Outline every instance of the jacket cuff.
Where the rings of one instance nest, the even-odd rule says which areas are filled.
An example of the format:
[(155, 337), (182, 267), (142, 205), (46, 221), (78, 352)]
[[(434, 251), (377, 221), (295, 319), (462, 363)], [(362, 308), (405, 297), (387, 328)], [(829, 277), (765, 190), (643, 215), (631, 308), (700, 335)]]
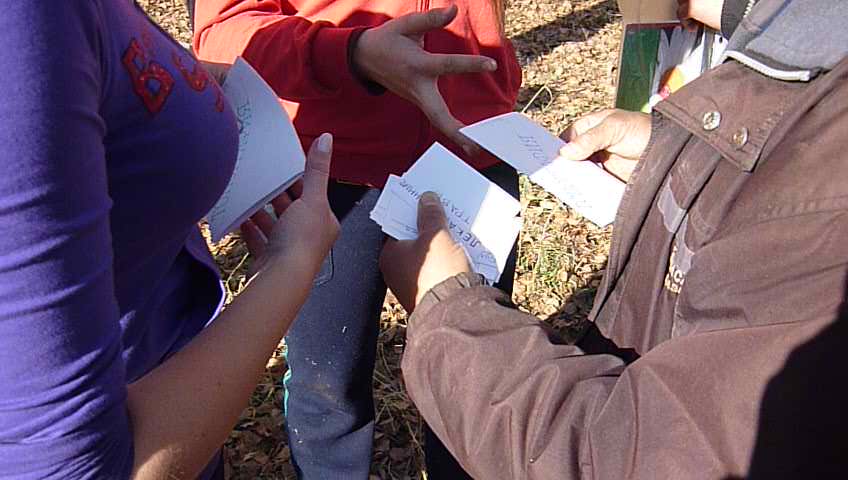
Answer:
[(416, 307), (410, 319), (410, 323), (413, 323), (413, 318), (425, 315), (430, 309), (459, 291), (468, 288), (487, 285), (485, 278), (480, 274), (468, 272), (464, 272), (451, 277), (438, 284), (425, 294), (420, 303)]
[(361, 35), (361, 31), (365, 31), (365, 27), (345, 28), (339, 28), (328, 25), (327, 28), (321, 28), (316, 34), (313, 40), (312, 55), (313, 70), (318, 81), (325, 87), (332, 90), (338, 90), (350, 84), (359, 84), (359, 80), (353, 76), (348, 52), (351, 39), (354, 35)]
[(361, 28), (354, 31), (349, 38), (347, 50), (347, 59), (350, 71), (354, 78), (356, 78), (360, 84), (369, 94), (377, 96), (386, 92), (386, 88), (378, 83), (371, 80), (362, 72), (358, 69), (354, 59), (354, 53), (361, 35), (368, 29), (366, 28)]

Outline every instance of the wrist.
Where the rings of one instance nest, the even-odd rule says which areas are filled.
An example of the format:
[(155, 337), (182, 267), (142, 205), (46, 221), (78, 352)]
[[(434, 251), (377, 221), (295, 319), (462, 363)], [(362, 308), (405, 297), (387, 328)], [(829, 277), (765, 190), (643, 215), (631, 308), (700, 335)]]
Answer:
[(464, 275), (472, 274), (469, 268), (462, 270), (456, 270), (427, 280), (419, 283), (416, 294), (415, 303), (416, 308), (422, 301), (426, 295), (432, 291), (435, 287), (456, 276), (466, 274)]
[(464, 271), (451, 276), (434, 285), (426, 291), (419, 293), (416, 299), (416, 303), (415, 314), (419, 314), (446, 299), (455, 293), (468, 288), (487, 285), (485, 278), (481, 275), (470, 271)]
[(348, 54), (348, 62), (351, 74), (368, 93), (374, 95), (380, 95), (386, 92), (386, 88), (372, 79), (372, 77), (367, 73), (364, 64), (364, 54), (360, 44), (363, 36), (369, 33), (369, 29), (364, 28), (354, 31), (350, 36), (347, 50)]
[(726, 0), (701, 0), (700, 3), (701, 7), (697, 19), (707, 26), (715, 30), (721, 30), (721, 18), (723, 5)]
[(327, 254), (322, 256), (316, 253), (317, 249), (313, 246), (298, 247), (290, 243), (282, 247), (267, 251), (265, 260), (256, 275), (277, 278), (284, 278), (287, 284), (296, 283), (298, 279), (305, 279), (305, 284), (310, 286), (318, 272)]

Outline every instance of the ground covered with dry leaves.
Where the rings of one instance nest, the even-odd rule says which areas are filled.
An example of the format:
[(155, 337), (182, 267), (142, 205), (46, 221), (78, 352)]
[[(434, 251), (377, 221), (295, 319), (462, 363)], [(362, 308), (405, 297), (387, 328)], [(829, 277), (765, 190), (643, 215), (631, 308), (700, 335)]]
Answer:
[[(613, 104), (615, 64), (620, 35), (619, 15), (614, 0), (509, 0), (506, 30), (516, 49), (524, 74), (524, 83), (517, 107), (555, 133), (561, 131), (573, 120), (584, 114)], [(566, 336), (573, 336), (584, 323), (605, 265), (611, 230), (598, 228), (563, 206), (555, 199), (522, 179), (522, 200), (524, 227), (519, 240), (520, 251), (514, 298), (520, 308), (544, 318)], [(389, 298), (383, 307), (377, 366), (374, 378), (377, 422), (371, 478), (388, 479), (424, 479), (421, 440), (422, 425), (420, 417), (404, 392), (399, 367), (404, 344), (406, 315), (402, 308)], [(281, 346), (267, 365), (267, 371), (227, 443), (225, 450), (228, 479), (295, 479), (283, 426), (280, 379), (285, 370)], [(245, 249), (237, 237), (232, 236), (212, 247), (231, 296), (236, 294), (244, 287), (246, 265), (250, 262)], [(154, 19), (181, 41), (190, 40), (189, 27), (182, 0), (138, 0)]]

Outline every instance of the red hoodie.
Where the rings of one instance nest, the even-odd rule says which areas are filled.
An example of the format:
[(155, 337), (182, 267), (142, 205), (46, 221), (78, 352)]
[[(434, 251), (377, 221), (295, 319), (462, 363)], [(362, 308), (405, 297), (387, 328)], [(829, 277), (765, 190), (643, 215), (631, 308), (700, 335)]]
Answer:
[(501, 33), (491, 0), (290, 0), (198, 0), (196, 6), (194, 48), (199, 58), (209, 61), (231, 63), (239, 54), (255, 67), (277, 93), (292, 119), (304, 146), (325, 131), (334, 134), (334, 154), (331, 176), (340, 181), (382, 186), (390, 173), (401, 174), (435, 141), (442, 143), (478, 169), (497, 163), (487, 153), (471, 159), (431, 125), (424, 114), (413, 104), (389, 92), (378, 96), (371, 94), (351, 72), (347, 45), (353, 33), (364, 28), (376, 26), (401, 15), (457, 4), (457, 18), (443, 30), (429, 32), (425, 37), (425, 50), (434, 53), (484, 54), (498, 61), (498, 70), (491, 73), (442, 76), (439, 81), (439, 87), (451, 111), (460, 121), (469, 124), (513, 109), (521, 81), (521, 72), (511, 44)]

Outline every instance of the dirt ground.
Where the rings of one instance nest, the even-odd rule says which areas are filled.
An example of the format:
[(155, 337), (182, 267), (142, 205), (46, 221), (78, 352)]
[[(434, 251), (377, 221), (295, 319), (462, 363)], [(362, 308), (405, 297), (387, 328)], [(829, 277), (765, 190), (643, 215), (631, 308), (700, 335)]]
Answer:
[[(506, 30), (516, 49), (524, 73), (524, 82), (516, 109), (525, 112), (553, 132), (559, 132), (580, 115), (612, 105), (616, 58), (621, 30), (615, 0), (509, 0)], [(584, 324), (607, 259), (611, 229), (599, 229), (522, 178), (522, 211), (524, 226), (519, 241), (520, 250), (514, 297), (517, 305), (551, 323), (566, 336), (572, 336)], [(421, 441), (422, 422), (405, 393), (399, 372), (400, 359), (404, 346), (406, 314), (389, 296), (383, 309), (374, 384), (377, 420), (372, 467), (372, 479), (425, 479)], [(295, 479), (283, 424), (284, 420), (281, 409), (282, 393), (279, 381), (285, 370), (282, 345), (268, 363), (266, 373), (226, 444), (227, 479)], [(249, 262), (244, 247), (235, 235), (211, 247), (218, 261), (230, 295), (234, 296), (244, 287), (246, 266)], [(180, 40), (188, 41), (191, 34), (182, 0), (138, 0), (155, 21)]]

